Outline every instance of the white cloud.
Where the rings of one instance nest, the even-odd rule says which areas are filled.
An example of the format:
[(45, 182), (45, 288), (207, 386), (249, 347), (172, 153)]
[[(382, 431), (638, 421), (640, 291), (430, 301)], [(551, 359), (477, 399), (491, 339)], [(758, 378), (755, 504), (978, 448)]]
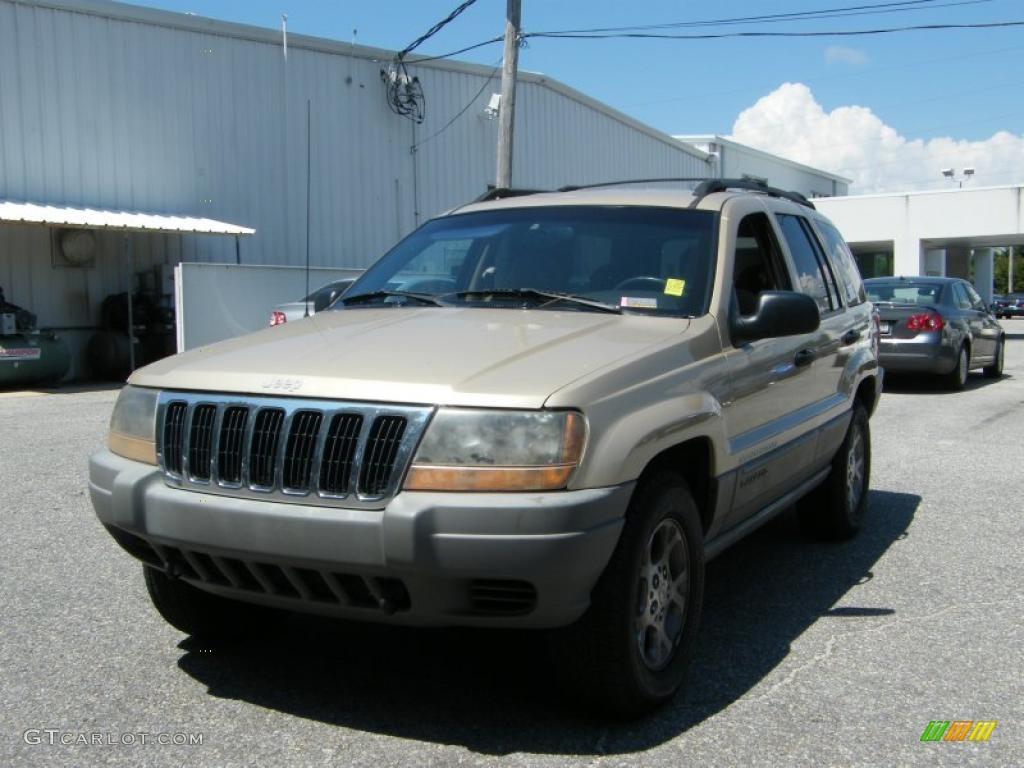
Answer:
[(861, 66), (867, 64), (868, 60), (867, 54), (862, 50), (841, 46), (828, 46), (824, 52), (824, 57), (827, 63), (841, 63), (856, 66)]
[(852, 178), (851, 193), (863, 193), (945, 188), (951, 185), (941, 177), (940, 169), (974, 167), (976, 172), (970, 186), (991, 186), (1024, 182), (1024, 136), (1002, 131), (983, 141), (970, 141), (951, 138), (909, 139), (886, 124), (867, 107), (846, 105), (826, 113), (805, 84), (785, 83), (741, 113), (733, 126), (732, 136), (735, 140), (792, 160)]

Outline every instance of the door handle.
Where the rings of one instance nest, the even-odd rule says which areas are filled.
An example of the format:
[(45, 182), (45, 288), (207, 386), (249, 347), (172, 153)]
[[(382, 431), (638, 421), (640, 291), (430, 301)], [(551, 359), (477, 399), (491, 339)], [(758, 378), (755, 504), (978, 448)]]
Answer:
[(815, 359), (815, 354), (813, 350), (807, 349), (803, 349), (796, 353), (794, 360), (795, 366), (800, 367), (808, 365)]
[(859, 331), (851, 329), (844, 334), (841, 338), (841, 341), (844, 346), (848, 346), (853, 344), (861, 338), (861, 335)]

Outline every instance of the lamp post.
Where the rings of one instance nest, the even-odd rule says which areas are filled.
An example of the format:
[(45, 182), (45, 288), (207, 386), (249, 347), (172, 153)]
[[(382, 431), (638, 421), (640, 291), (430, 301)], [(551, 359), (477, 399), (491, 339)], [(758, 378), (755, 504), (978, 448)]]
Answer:
[(975, 169), (972, 167), (963, 168), (962, 177), (958, 178), (955, 169), (951, 168), (944, 169), (941, 171), (942, 175), (950, 181), (958, 183), (958, 188), (962, 189), (964, 181), (969, 181), (975, 173)]

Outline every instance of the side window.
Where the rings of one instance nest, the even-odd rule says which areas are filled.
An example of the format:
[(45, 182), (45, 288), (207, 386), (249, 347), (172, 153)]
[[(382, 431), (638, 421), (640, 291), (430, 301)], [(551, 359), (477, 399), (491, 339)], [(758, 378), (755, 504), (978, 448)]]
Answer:
[(860, 272), (855, 260), (848, 246), (836, 228), (828, 222), (820, 220), (814, 221), (823, 237), (826, 251), (837, 274), (840, 284), (840, 288), (848, 306), (854, 306), (867, 300)]
[(972, 285), (968, 284), (963, 284), (972, 308), (976, 310), (985, 311), (985, 304), (981, 297), (976, 291)]
[(792, 255), (797, 276), (797, 290), (810, 296), (817, 302), (821, 313), (828, 313), (838, 306), (826, 282), (826, 275), (808, 231), (801, 217), (785, 214), (777, 214), (777, 218)]
[(959, 283), (954, 283), (952, 286), (955, 305), (961, 309), (971, 309), (971, 302), (963, 285)]
[(762, 212), (743, 217), (738, 227), (734, 257), (733, 287), (740, 314), (749, 315), (756, 311), (759, 294), (764, 291), (783, 290), (790, 287), (785, 270), (781, 268), (780, 250), (768, 217)]

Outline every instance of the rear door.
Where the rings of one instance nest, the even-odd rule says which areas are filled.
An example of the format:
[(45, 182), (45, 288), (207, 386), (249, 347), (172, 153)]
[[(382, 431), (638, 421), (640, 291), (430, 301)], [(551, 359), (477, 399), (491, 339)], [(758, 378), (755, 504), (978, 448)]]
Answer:
[(856, 317), (846, 311), (830, 262), (826, 258), (807, 217), (791, 213), (780, 213), (775, 214), (787, 248), (792, 272), (796, 276), (795, 289), (807, 294), (817, 302), (821, 316), (821, 324), (817, 333), (808, 339), (804, 350), (811, 358), (808, 364), (811, 372), (808, 383), (807, 397), (825, 412), (845, 405), (846, 396), (839, 391), (844, 368), (839, 359), (841, 350), (854, 344), (867, 332), (867, 326), (857, 328)]
[(971, 284), (967, 282), (958, 283), (964, 293), (967, 303), (967, 310), (970, 320), (971, 332), (974, 339), (974, 348), (972, 356), (987, 361), (994, 357), (1001, 328), (986, 307), (984, 302)]

